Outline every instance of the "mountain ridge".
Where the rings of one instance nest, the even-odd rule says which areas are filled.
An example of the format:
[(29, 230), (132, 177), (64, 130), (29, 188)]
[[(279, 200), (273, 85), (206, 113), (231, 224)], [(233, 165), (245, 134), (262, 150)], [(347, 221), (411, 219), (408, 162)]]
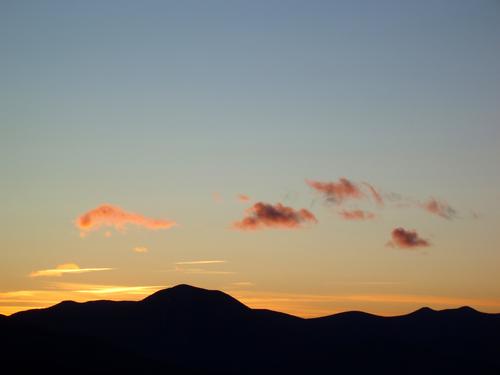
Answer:
[[(76, 371), (71, 364), (86, 362), (81, 373), (134, 373), (138, 371), (155, 373), (238, 374), (282, 374), (327, 373), (420, 374), (427, 369), (437, 369), (432, 373), (500, 373), (500, 314), (486, 314), (467, 307), (435, 311), (429, 308), (422, 308), (405, 315), (386, 317), (356, 311), (344, 312), (323, 317), (306, 319), (270, 310), (250, 308), (224, 292), (204, 289), (183, 284), (156, 292), (140, 301), (111, 301), (103, 300), (83, 302), (64, 301), (48, 308), (23, 311), (1, 319), (0, 352), (8, 364), (25, 366), (21, 372), (35, 371), (50, 365), (55, 352), (62, 351), (61, 369)], [(38, 367), (29, 368), (30, 363), (36, 363)]]
[(257, 309), (251, 308), (242, 303), (230, 295), (222, 291), (206, 289), (186, 284), (179, 284), (172, 287), (159, 290), (139, 301), (121, 301), (101, 299), (82, 302), (78, 302), (71, 300), (65, 300), (48, 307), (25, 310), (16, 312), (10, 315), (6, 315), (0, 314), (0, 319), (6, 317), (17, 316), (27, 312), (44, 310), (70, 306), (81, 306), (85, 304), (114, 303), (120, 304), (125, 303), (138, 303), (142, 304), (153, 303), (164, 303), (166, 299), (173, 299), (177, 302), (184, 301), (191, 297), (194, 302), (208, 302), (207, 296), (211, 296), (212, 302), (230, 302), (243, 308), (255, 311), (269, 311), (308, 320), (319, 319), (323, 319), (333, 317), (339, 317), (347, 315), (364, 315), (368, 317), (389, 318), (440, 313), (463, 313), (472, 314), (499, 315), (500, 313), (489, 313), (480, 311), (469, 306), (463, 306), (438, 310), (425, 306), (405, 314), (399, 315), (388, 316), (355, 310), (349, 310), (323, 316), (307, 318), (302, 318), (292, 314), (266, 309)]

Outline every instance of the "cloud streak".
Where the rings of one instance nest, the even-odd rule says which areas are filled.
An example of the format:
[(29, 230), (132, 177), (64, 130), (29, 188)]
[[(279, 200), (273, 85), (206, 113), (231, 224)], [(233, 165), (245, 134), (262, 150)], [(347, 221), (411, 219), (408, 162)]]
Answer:
[(357, 209), (358, 210), (343, 210), (339, 212), (339, 215), (345, 220), (360, 221), (373, 219), (375, 216), (373, 213)]
[(246, 202), (250, 201), (250, 197), (247, 195), (243, 194), (239, 194), (237, 197), (240, 202)]
[(225, 260), (199, 260), (197, 261), (185, 261), (177, 262), (174, 264), (179, 265), (190, 265), (209, 264), (214, 264), (227, 263), (227, 261)]
[(391, 234), (392, 240), (388, 242), (388, 246), (401, 248), (404, 249), (410, 249), (422, 247), (426, 247), (430, 246), (430, 241), (420, 238), (418, 234), (415, 230), (407, 230), (403, 228), (399, 227), (394, 229)]
[(77, 264), (73, 263), (65, 263), (67, 264), (62, 264), (53, 269), (48, 269), (35, 271), (29, 274), (30, 277), (58, 277), (62, 276), (66, 274), (78, 274), (92, 272), (112, 270), (112, 268), (80, 268)]
[(236, 273), (232, 271), (209, 270), (200, 268), (188, 268), (176, 267), (175, 271), (178, 272), (188, 274), (210, 275), (231, 275)]
[(87, 212), (77, 218), (75, 225), (79, 229), (82, 236), (85, 236), (88, 232), (96, 230), (102, 227), (113, 227), (119, 231), (124, 231), (127, 225), (134, 225), (151, 230), (166, 230), (178, 224), (176, 222), (169, 220), (157, 219), (149, 218), (139, 214), (125, 211), (119, 207), (108, 204), (104, 204)]
[(285, 206), (280, 203), (274, 205), (261, 202), (259, 202), (250, 207), (246, 212), (247, 216), (240, 221), (233, 223), (233, 228), (241, 230), (256, 230), (266, 228), (293, 229), (297, 229), (302, 227), (304, 223), (316, 223), (317, 221), (316, 217), (309, 211), (305, 209), (296, 210), (293, 208)]
[(115, 294), (140, 295), (148, 295), (153, 291), (159, 288), (158, 286), (101, 286), (97, 287), (91, 286), (91, 289), (86, 289), (74, 290), (78, 293), (89, 294), (100, 294), (104, 295)]
[(362, 183), (367, 187), (371, 194), (373, 199), (378, 205), (382, 206), (384, 205), (384, 201), (381, 194), (380, 193), (374, 186), (366, 182)]
[(432, 214), (437, 215), (448, 220), (453, 219), (456, 215), (456, 210), (450, 206), (445, 202), (439, 201), (433, 198), (431, 198), (426, 202), (420, 205), (423, 209)]
[(338, 182), (323, 182), (311, 180), (306, 180), (306, 183), (312, 188), (323, 195), (327, 201), (333, 202), (339, 204), (348, 199), (359, 199), (363, 198), (364, 194), (363, 193), (358, 185), (345, 178), (340, 178)]

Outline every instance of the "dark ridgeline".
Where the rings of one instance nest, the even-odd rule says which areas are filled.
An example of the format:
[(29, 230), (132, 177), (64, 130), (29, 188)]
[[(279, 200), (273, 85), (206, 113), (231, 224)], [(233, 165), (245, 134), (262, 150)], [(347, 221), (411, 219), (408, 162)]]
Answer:
[(82, 303), (66, 301), (49, 308), (16, 313), (9, 317), (0, 316), (1, 363), (3, 369), (12, 368), (9, 373), (48, 373), (123, 374), (128, 373), (155, 374), (358, 374), (500, 374), (500, 314), (485, 314), (468, 307), (439, 311), (423, 308), (405, 316), (381, 317), (360, 312), (348, 312), (315, 319), (304, 319), (273, 311), (251, 309), (230, 296), (219, 291), (211, 291), (184, 285), (180, 285), (156, 293), (138, 302), (97, 301)]

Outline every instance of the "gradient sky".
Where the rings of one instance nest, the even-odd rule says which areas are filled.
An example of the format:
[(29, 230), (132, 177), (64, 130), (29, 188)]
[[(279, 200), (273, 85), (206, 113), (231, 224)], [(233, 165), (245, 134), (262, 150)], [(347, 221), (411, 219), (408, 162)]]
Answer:
[[(424, 305), (441, 308), (469, 305), (483, 311), (500, 311), (500, 2), (492, 0), (407, 1), (21, 1), (7, 0), (0, 3), (0, 229), (0, 314), (50, 305), (62, 299), (139, 299), (157, 289), (181, 283), (224, 290), (251, 306), (271, 308), (304, 316), (315, 316), (353, 309), (388, 315), (405, 313)], [(232, 224), (243, 219), (247, 208), (258, 202), (308, 209), (318, 219), (295, 228), (263, 228), (252, 231), (237, 230)], [(105, 203), (151, 218), (175, 221), (178, 225), (166, 230), (130, 225), (125, 228), (101, 228), (82, 236), (75, 224), (80, 216)], [(342, 176), (357, 184), (370, 183), (385, 197), (381, 208), (368, 198), (338, 204), (327, 201), (305, 181), (338, 182)], [(414, 248), (387, 247), (394, 229), (400, 227), (415, 231), (431, 246)], [(446, 203), (456, 211), (448, 219), (429, 213), (420, 206), (432, 198)], [(342, 210), (362, 209), (376, 214), (372, 220), (346, 221), (338, 213)], [(240, 202), (237, 194), (249, 195), (250, 201)]]

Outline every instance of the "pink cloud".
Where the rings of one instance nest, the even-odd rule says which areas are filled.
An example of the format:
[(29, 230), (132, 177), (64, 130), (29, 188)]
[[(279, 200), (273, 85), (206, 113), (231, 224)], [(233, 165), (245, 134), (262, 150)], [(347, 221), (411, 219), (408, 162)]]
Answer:
[(412, 248), (422, 247), (426, 247), (430, 246), (429, 240), (421, 239), (415, 230), (406, 230), (400, 227), (393, 230), (391, 236), (392, 234), (392, 240), (388, 242), (388, 246), (394, 247), (411, 249)]
[(117, 230), (124, 231), (127, 225), (131, 224), (152, 230), (168, 229), (176, 225), (176, 222), (169, 220), (155, 219), (149, 218), (139, 214), (124, 211), (119, 207), (108, 204), (104, 204), (85, 213), (76, 219), (75, 226), (81, 231), (81, 235), (84, 236), (90, 231), (97, 230), (102, 227), (113, 227)]
[(246, 202), (250, 201), (250, 197), (247, 195), (243, 194), (239, 194), (238, 197), (237, 197), (240, 202)]
[(345, 178), (340, 178), (338, 182), (323, 182), (310, 180), (306, 180), (306, 183), (315, 190), (325, 196), (326, 199), (331, 202), (340, 203), (347, 199), (361, 199), (364, 195), (358, 185)]
[(311, 222), (316, 223), (317, 221), (316, 217), (309, 211), (305, 209), (296, 210), (290, 207), (285, 206), (280, 203), (274, 205), (260, 202), (258, 202), (246, 211), (248, 215), (240, 221), (233, 224), (234, 228), (242, 230), (254, 230), (261, 229), (266, 227), (270, 228), (297, 229), (301, 227), (304, 223)]
[(451, 207), (447, 203), (431, 198), (430, 200), (422, 204), (421, 203), (421, 207), (429, 213), (437, 215), (446, 219), (451, 219), (456, 216), (456, 210)]
[(217, 192), (215, 192), (212, 194), (213, 200), (217, 203), (222, 203), (223, 201), (223, 199), (221, 194)]
[(382, 197), (378, 190), (374, 188), (374, 186), (368, 183), (364, 182), (364, 185), (367, 186), (367, 187), (372, 195), (373, 199), (377, 204), (382, 205), (384, 204), (383, 198)]
[(359, 210), (344, 210), (339, 212), (339, 214), (343, 219), (348, 220), (367, 220), (372, 219), (376, 216), (373, 213), (361, 210), (357, 209)]

